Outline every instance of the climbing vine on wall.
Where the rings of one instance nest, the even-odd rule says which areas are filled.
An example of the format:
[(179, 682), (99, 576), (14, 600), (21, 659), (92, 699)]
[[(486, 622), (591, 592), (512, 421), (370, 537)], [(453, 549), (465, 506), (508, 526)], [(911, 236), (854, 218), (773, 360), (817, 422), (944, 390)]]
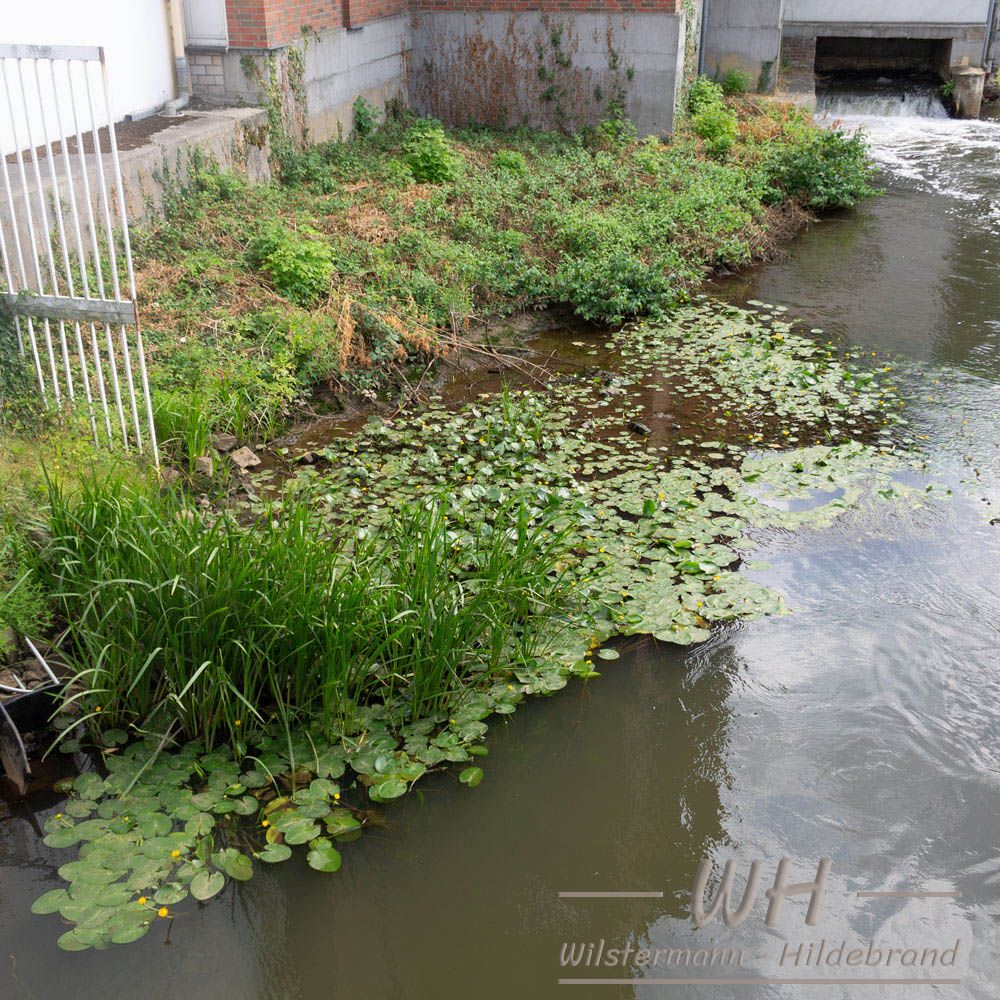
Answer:
[(635, 70), (625, 63), (615, 42), (614, 29), (609, 23), (603, 43), (605, 62), (600, 68), (580, 65), (581, 40), (572, 22), (546, 14), (527, 26), (525, 20), (513, 14), (499, 31), (481, 29), (460, 35), (442, 31), (431, 38), (428, 53), (410, 86), (415, 103), (448, 122), (475, 121), (502, 127), (528, 124), (538, 127), (553, 127), (569, 131), (601, 121), (624, 105)]
[(677, 103), (677, 113), (682, 114), (687, 106), (687, 92), (693, 80), (697, 78), (700, 52), (701, 22), (704, 15), (704, 0), (682, 0), (681, 7), (684, 17), (685, 35), (684, 58), (681, 99)]
[(291, 45), (279, 53), (258, 57), (243, 55), (240, 64), (248, 81), (259, 88), (268, 116), (268, 136), (273, 157), (279, 166), (308, 142), (307, 99), (305, 84), (305, 55), (309, 37), (304, 34), (302, 46)]

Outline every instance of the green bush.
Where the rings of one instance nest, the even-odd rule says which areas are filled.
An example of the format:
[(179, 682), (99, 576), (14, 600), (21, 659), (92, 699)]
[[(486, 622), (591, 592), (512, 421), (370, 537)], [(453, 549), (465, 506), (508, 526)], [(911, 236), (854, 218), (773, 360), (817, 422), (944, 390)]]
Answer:
[(721, 106), (706, 106), (691, 117), (691, 124), (694, 132), (704, 140), (706, 151), (715, 158), (721, 158), (730, 152), (735, 145), (738, 129), (737, 117), (726, 108)]
[(372, 134), (378, 126), (378, 110), (362, 96), (358, 95), (352, 106), (355, 135), (360, 138), (364, 138)]
[(722, 88), (718, 83), (706, 77), (702, 76), (692, 81), (687, 93), (687, 108), (690, 115), (694, 116), (707, 109), (724, 106), (724, 96)]
[(720, 82), (722, 91), (725, 96), (735, 96), (748, 93), (752, 89), (753, 83), (751, 75), (746, 71), (740, 68), (732, 68), (723, 75)]
[(214, 163), (201, 166), (196, 170), (193, 179), (193, 185), (196, 192), (208, 194), (211, 198), (221, 201), (231, 201), (246, 190), (248, 183), (245, 177), (233, 171), (224, 171)]
[(879, 193), (874, 184), (877, 171), (870, 160), (864, 138), (858, 134), (848, 135), (837, 129), (821, 129), (817, 131), (804, 130), (791, 141), (769, 144), (766, 165), (770, 183), (790, 197), (815, 210), (851, 207), (861, 200)]
[(458, 177), (462, 161), (460, 156), (454, 149), (439, 122), (427, 120), (414, 125), (404, 143), (404, 160), (409, 167), (415, 180), (420, 183), (440, 183), (453, 181)]
[(527, 173), (527, 162), (523, 154), (515, 150), (500, 150), (493, 156), (493, 164), (495, 168), (514, 174), (521, 176)]
[(585, 319), (610, 324), (619, 323), (627, 317), (656, 312), (671, 302), (674, 290), (660, 267), (647, 264), (632, 254), (619, 248), (607, 252), (595, 252), (579, 258), (564, 258), (556, 273), (556, 294), (561, 300), (572, 304), (577, 314)]
[(588, 127), (582, 130), (581, 137), (584, 145), (593, 149), (619, 151), (633, 144), (638, 139), (638, 132), (633, 122), (627, 117), (621, 104), (616, 103), (610, 109), (604, 120), (597, 127)]
[(304, 237), (291, 232), (280, 224), (266, 224), (249, 244), (251, 260), (268, 274), (278, 291), (299, 305), (308, 306), (329, 292), (331, 280), (335, 269), (332, 251), (329, 245), (321, 239)]
[(331, 171), (329, 163), (322, 150), (316, 147), (310, 147), (300, 151), (289, 151), (280, 161), (280, 180), (283, 185), (291, 187), (301, 185), (312, 187), (324, 193), (330, 193), (336, 187), (336, 179)]
[(394, 157), (386, 162), (384, 173), (386, 183), (392, 187), (401, 188), (409, 187), (414, 181), (414, 175), (409, 165), (401, 159)]

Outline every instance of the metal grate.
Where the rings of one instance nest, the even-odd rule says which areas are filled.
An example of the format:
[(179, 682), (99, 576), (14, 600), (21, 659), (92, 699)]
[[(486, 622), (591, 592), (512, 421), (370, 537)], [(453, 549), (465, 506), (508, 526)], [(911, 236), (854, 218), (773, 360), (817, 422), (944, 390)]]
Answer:
[(56, 407), (85, 406), (96, 443), (148, 451), (158, 465), (158, 453), (141, 331), (138, 322), (135, 280), (121, 169), (103, 48), (0, 45), (0, 156), (5, 204), (0, 210), (0, 245), (6, 289), (0, 298), (13, 317), (19, 351), (32, 359), (42, 399)]

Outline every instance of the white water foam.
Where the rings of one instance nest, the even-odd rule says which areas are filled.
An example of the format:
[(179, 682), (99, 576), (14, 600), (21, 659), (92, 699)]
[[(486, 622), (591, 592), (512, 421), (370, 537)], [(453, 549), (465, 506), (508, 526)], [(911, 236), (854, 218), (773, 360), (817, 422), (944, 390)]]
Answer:
[(818, 93), (817, 120), (843, 127), (847, 131), (862, 131), (868, 140), (873, 157), (880, 166), (893, 176), (914, 182), (921, 187), (964, 203), (971, 209), (977, 223), (995, 232), (1000, 232), (1000, 120), (961, 120), (949, 118), (935, 90), (929, 88), (907, 91), (863, 93), (832, 88)]

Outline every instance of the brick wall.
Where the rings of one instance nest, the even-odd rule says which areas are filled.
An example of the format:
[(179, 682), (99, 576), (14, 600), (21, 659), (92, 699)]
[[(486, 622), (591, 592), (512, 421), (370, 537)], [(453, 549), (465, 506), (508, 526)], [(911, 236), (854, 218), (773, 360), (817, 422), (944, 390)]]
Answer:
[(302, 36), (303, 30), (322, 31), (342, 27), (344, 23), (344, 15), (340, 0), (226, 0), (226, 5), (230, 47), (238, 48), (273, 48), (287, 44)]
[(265, 49), (285, 45), (302, 36), (303, 29), (321, 31), (343, 27), (358, 27), (375, 20), (411, 11), (434, 10), (484, 12), (551, 12), (660, 13), (677, 14), (683, 0), (226, 0), (230, 47)]
[(285, 44), (300, 38), (304, 29), (318, 32), (341, 27), (343, 23), (343, 14), (340, 0), (266, 0), (270, 13), (270, 22), (272, 26), (272, 44)]
[(813, 69), (815, 64), (816, 54), (816, 37), (793, 37), (786, 35), (781, 40), (780, 56), (781, 62), (789, 67)]
[(357, 27), (369, 22), (382, 18), (396, 15), (407, 12), (410, 8), (409, 0), (344, 0), (344, 23), (346, 27)]

